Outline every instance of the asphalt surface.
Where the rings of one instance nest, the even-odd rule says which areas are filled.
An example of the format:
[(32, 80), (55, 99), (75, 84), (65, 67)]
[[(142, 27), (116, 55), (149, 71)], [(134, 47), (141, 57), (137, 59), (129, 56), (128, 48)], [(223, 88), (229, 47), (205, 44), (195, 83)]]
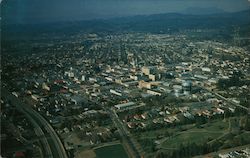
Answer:
[(103, 107), (101, 103), (94, 101), (91, 100), (89, 101), (104, 108), (104, 110), (108, 112), (114, 124), (117, 128), (120, 135), (122, 139), (123, 143), (127, 144), (129, 148), (129, 153), (128, 154), (134, 158), (143, 158), (145, 154), (144, 152), (136, 140), (133, 139), (130, 133), (119, 118), (119, 117), (115, 111), (115, 110), (111, 108)]
[(137, 158), (141, 158), (144, 157), (143, 150), (138, 146), (140, 145), (136, 143), (135, 140), (133, 140), (129, 132), (121, 121), (118, 116), (114, 110), (109, 110), (111, 118), (118, 129), (119, 132), (123, 140), (126, 141), (126, 142), (129, 146), (130, 147), (130, 151), (134, 152), (133, 153), (133, 156)]
[(199, 87), (205, 90), (210, 93), (211, 93), (216, 96), (216, 97), (221, 99), (231, 105), (234, 106), (238, 107), (244, 110), (246, 110), (250, 115), (250, 108), (245, 107), (230, 100), (217, 93), (210, 90), (204, 87)]
[(1, 97), (5, 98), (8, 101), (13, 105), (17, 107), (17, 109), (21, 111), (25, 114), (32, 124), (34, 128), (35, 134), (40, 138), (39, 140), (42, 147), (43, 155), (43, 157), (48, 158), (67, 158), (67, 155), (63, 145), (60, 140), (58, 136), (50, 124), (37, 112), (30, 107), (21, 102), (20, 99), (15, 96), (9, 92), (4, 88), (2, 88), (1, 91)]

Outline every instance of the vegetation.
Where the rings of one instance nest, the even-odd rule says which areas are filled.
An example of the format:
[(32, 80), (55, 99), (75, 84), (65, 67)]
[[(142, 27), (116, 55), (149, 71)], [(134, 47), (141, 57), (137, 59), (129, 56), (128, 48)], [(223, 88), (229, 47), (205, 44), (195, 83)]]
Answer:
[(217, 86), (220, 90), (225, 90), (233, 86), (237, 86), (237, 87), (245, 85), (250, 85), (250, 81), (248, 80), (243, 80), (242, 78), (244, 77), (242, 73), (243, 72), (234, 72), (232, 76), (233, 77), (231, 77), (228, 79), (219, 79)]
[(128, 158), (128, 157), (122, 145), (120, 144), (116, 145), (114, 145), (102, 147), (97, 149), (95, 149), (95, 151), (97, 158)]
[[(172, 157), (176, 158), (181, 157), (189, 157), (201, 154), (205, 154), (211, 152), (219, 150), (233, 147), (243, 145), (250, 143), (250, 131), (249, 133), (250, 125), (250, 120), (248, 116), (237, 109), (236, 112), (238, 114), (233, 114), (227, 113), (224, 120), (222, 122), (222, 118), (216, 118), (208, 120), (206, 119), (198, 119), (196, 123), (173, 126), (174, 127), (165, 127), (153, 130), (147, 131), (134, 132), (134, 137), (136, 137), (145, 151), (150, 155), (155, 155), (160, 158), (163, 157)], [(233, 116), (239, 114), (242, 116)]]

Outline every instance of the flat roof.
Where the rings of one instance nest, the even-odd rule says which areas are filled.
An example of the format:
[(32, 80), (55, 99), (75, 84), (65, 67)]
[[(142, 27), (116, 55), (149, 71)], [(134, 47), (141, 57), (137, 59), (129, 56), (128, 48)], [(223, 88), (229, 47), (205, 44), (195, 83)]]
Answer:
[(116, 108), (120, 108), (134, 105), (136, 104), (133, 102), (129, 102), (127, 103), (119, 104), (115, 105)]

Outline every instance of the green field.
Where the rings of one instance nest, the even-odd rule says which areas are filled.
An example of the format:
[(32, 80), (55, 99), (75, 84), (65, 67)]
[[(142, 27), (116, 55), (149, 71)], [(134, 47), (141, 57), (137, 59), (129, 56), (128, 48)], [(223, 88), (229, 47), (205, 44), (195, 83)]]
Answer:
[(176, 133), (174, 136), (170, 137), (164, 141), (161, 145), (162, 148), (174, 148), (178, 147), (181, 143), (185, 144), (186, 143), (194, 143), (201, 144), (205, 142), (208, 142), (221, 136), (226, 133), (227, 133), (228, 127), (228, 121), (224, 122), (220, 120), (221, 121), (216, 121), (209, 123), (205, 124), (202, 128), (192, 128), (188, 130)]
[[(153, 152), (152, 148), (155, 140), (159, 140), (160, 144), (154, 146), (158, 146), (158, 148), (172, 150), (179, 147), (181, 143), (182, 145), (191, 143), (202, 144), (209, 141), (213, 140), (221, 136), (226, 133), (227, 133), (228, 127), (228, 121), (225, 122), (221, 120), (214, 120), (216, 121), (212, 121), (209, 123), (205, 124), (198, 128), (193, 124), (180, 126), (183, 128), (165, 128), (152, 131), (147, 131), (139, 133), (137, 133), (133, 136), (138, 140), (145, 151), (149, 152)], [(170, 137), (165, 132), (172, 133)], [(180, 130), (182, 129), (187, 129), (185, 130)]]
[(195, 143), (202, 144), (200, 143), (209, 142), (207, 141), (212, 140), (222, 135), (224, 133), (219, 132), (215, 133), (217, 132), (212, 133), (210, 132), (200, 132), (196, 131), (198, 132), (187, 132), (179, 134), (168, 139), (162, 144), (162, 147), (169, 148), (174, 148), (178, 147), (181, 143), (185, 144), (186, 143)]
[(95, 148), (96, 158), (128, 158), (128, 156), (126, 152), (121, 144), (116, 144), (118, 145), (112, 145), (103, 147), (96, 149)]

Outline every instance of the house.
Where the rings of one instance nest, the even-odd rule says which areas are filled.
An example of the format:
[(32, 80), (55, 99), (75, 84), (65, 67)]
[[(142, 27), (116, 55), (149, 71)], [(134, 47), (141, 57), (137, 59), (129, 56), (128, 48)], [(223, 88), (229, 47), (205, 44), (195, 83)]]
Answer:
[(122, 110), (130, 107), (135, 105), (135, 103), (133, 102), (129, 102), (127, 103), (119, 104), (115, 105), (116, 108), (120, 110)]
[(75, 95), (71, 96), (70, 100), (76, 105), (82, 105), (87, 102), (84, 98), (78, 95)]

